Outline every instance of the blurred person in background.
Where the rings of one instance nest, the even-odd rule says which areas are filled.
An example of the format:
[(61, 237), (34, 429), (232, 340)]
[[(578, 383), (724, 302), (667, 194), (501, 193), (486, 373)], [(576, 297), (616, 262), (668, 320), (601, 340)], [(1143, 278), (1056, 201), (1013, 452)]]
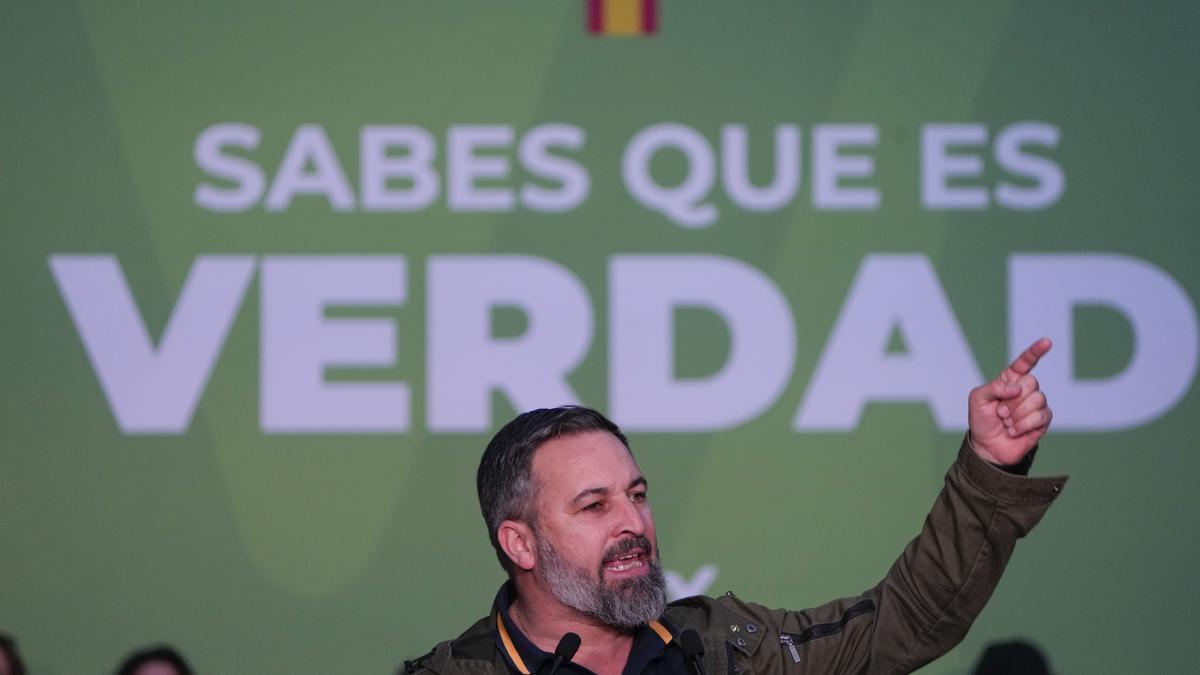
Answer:
[(16, 648), (15, 640), (10, 636), (0, 632), (0, 675), (26, 675), (26, 670), (24, 664)]
[(1051, 675), (1046, 658), (1035, 646), (1024, 640), (991, 643), (987, 646), (974, 670), (972, 675)]
[(134, 652), (125, 659), (116, 671), (114, 675), (193, 675), (193, 671), (179, 653), (171, 647), (166, 645), (158, 645)]

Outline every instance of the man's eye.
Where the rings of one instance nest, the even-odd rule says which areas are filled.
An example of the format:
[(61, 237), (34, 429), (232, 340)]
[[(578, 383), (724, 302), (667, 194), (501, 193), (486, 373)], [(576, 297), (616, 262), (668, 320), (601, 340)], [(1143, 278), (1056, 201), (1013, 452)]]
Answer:
[(639, 503), (647, 501), (647, 496), (646, 492), (639, 491), (631, 494), (630, 498), (635, 502)]
[(594, 502), (589, 504), (580, 510), (587, 511), (597, 511), (601, 510), (602, 506), (602, 502)]

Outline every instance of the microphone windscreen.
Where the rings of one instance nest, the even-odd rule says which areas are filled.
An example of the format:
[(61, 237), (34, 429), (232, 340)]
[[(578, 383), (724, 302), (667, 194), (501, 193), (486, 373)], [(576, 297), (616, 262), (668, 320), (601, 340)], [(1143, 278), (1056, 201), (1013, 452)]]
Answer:
[(581, 644), (581, 638), (575, 632), (567, 632), (560, 640), (555, 649), (554, 655), (561, 658), (562, 661), (569, 661), (575, 655)]

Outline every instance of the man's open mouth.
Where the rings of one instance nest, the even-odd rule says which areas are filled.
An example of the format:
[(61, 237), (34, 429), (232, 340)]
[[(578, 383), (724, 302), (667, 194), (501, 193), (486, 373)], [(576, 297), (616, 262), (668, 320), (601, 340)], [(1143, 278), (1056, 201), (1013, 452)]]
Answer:
[(645, 566), (644, 557), (644, 551), (639, 549), (605, 561), (604, 566), (606, 571), (620, 572)]

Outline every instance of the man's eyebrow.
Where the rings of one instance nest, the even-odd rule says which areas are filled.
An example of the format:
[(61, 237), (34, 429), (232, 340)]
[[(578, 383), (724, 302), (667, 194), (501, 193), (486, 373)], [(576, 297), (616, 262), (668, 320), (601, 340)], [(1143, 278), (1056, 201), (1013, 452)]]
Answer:
[(606, 496), (609, 492), (608, 488), (602, 487), (596, 487), (583, 490), (572, 499), (570, 503), (575, 504), (588, 498), (595, 496)]
[[(592, 497), (601, 497), (609, 495), (609, 489), (605, 487), (586, 488), (573, 498), (570, 503), (574, 504)], [(639, 476), (628, 484), (626, 491), (641, 487), (648, 488), (648, 480), (643, 476)]]

